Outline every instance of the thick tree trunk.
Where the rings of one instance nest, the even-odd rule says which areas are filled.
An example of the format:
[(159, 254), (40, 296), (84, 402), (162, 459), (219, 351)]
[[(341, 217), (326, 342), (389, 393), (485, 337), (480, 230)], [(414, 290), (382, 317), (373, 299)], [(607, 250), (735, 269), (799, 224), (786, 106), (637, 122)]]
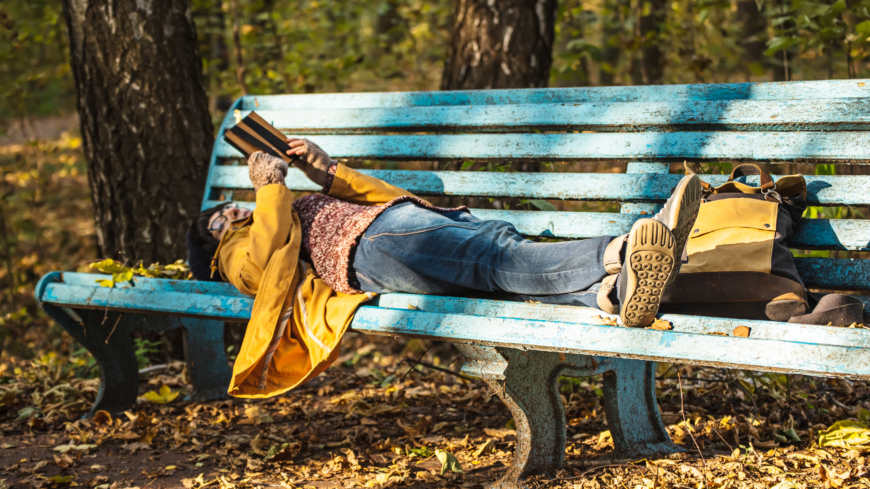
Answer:
[(455, 0), (453, 10), (453, 26), (441, 83), (441, 90), (545, 87), (548, 83), (552, 58), (556, 0), (501, 0), (496, 2), (483, 0)]
[(71, 46), (71, 64), (77, 91), (77, 102), (95, 217), (98, 247), (101, 256), (122, 260), (167, 263), (186, 256), (185, 232), (200, 206), (214, 134), (203, 84), (201, 61), (197, 47), (197, 39), (188, 0), (160, 0), (115, 2), (108, 0), (62, 0)]

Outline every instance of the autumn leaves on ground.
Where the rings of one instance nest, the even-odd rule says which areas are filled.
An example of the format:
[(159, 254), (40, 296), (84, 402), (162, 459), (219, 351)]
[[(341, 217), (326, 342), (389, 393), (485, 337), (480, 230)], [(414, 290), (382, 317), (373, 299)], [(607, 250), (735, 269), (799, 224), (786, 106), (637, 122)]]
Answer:
[[(516, 441), (511, 414), (483, 383), (431, 368), (455, 369), (455, 351), (446, 345), (404, 344), (396, 340), (350, 334), (343, 343), (344, 356), (323, 375), (291, 394), (264, 401), (225, 400), (206, 403), (183, 402), (188, 390), (181, 362), (145, 369), (140, 378), (143, 394), (137, 407), (115, 418), (101, 411), (90, 420), (79, 419), (95, 398), (97, 384), (84, 358), (50, 355), (30, 362), (6, 360), (0, 381), (3, 441), (0, 450), (0, 487), (258, 487), (480, 487), (500, 477), (509, 465)], [(598, 460), (613, 448), (602, 409), (600, 379), (560, 379), (560, 389), (569, 422), (565, 469), (554, 479), (536, 478), (529, 487), (727, 488), (870, 487), (863, 447), (870, 446), (868, 386), (864, 383), (766, 375), (659, 365), (659, 401), (670, 434), (688, 453), (659, 460)], [(413, 365), (427, 348), (422, 364)]]
[[(67, 136), (56, 142), (7, 147), (0, 151), (1, 194), (5, 195), (0, 243), (16, 259), (0, 271), (0, 279), (13, 271), (12, 287), (4, 289), (0, 343), (0, 487), (168, 488), (173, 487), (481, 487), (501, 477), (509, 464), (517, 442), (510, 412), (483, 382), (457, 376), (462, 358), (450, 345), (348, 334), (340, 360), (320, 377), (287, 395), (261, 402), (232, 399), (203, 403), (183, 401), (190, 389), (182, 362), (167, 359), (160, 343), (173, 338), (136, 338), (141, 397), (138, 406), (116, 417), (103, 413), (83, 421), (99, 389), (98, 371), (91, 357), (46, 319), (31, 296), (37, 278), (51, 270), (90, 271), (94, 234), (79, 139)], [(867, 383), (659, 364), (657, 396), (668, 432), (687, 453), (658, 460), (605, 460), (613, 446), (602, 407), (601, 378), (560, 378), (559, 385), (569, 423), (565, 468), (553, 479), (539, 477), (528, 482), (530, 487), (567, 488), (869, 488), (866, 448), (870, 448), (870, 388)], [(238, 349), (238, 331), (227, 336), (229, 357)]]

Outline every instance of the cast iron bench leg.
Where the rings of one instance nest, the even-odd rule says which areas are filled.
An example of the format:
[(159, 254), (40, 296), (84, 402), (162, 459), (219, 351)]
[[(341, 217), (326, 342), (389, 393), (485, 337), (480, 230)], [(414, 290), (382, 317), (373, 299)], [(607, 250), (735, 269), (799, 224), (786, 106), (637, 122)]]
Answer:
[(132, 337), (133, 330), (165, 330), (184, 327), (185, 354), (194, 391), (187, 399), (203, 401), (225, 398), (231, 374), (227, 361), (223, 338), (224, 325), (222, 321), (150, 315), (123, 312), (79, 309), (73, 311), (49, 304), (42, 304), (46, 313), (56, 321), (76, 340), (93, 355), (100, 368), (100, 388), (95, 402), (87, 416), (91, 417), (100, 409), (116, 414), (135, 407), (138, 395), (138, 367)]
[(499, 489), (524, 487), (521, 481), (527, 477), (540, 474), (552, 475), (563, 466), (566, 446), (566, 420), (557, 381), (560, 375), (583, 377), (604, 373), (605, 411), (614, 442), (614, 458), (634, 457), (640, 455), (660, 455), (683, 450), (671, 442), (659, 415), (655, 394), (655, 364), (651, 362), (538, 351), (526, 351), (509, 348), (472, 345), (458, 345), (466, 359), (463, 373), (483, 379), (510, 409), (516, 423), (517, 443), (513, 461), (504, 477), (490, 487)]
[(614, 457), (627, 458), (661, 455), (685, 451), (673, 443), (669, 436), (661, 419), (657, 403), (655, 382), (656, 362), (614, 358), (607, 358), (602, 363), (606, 362), (604, 377), (604, 407), (608, 424), (614, 443)]
[(231, 371), (228, 365), (224, 343), (224, 325), (223, 321), (188, 318), (178, 318), (185, 331), (184, 338), (184, 348), (189, 374), (195, 390), (188, 398), (199, 401), (208, 401), (228, 397), (227, 392), (231, 376)]
[[(121, 312), (77, 309), (70, 314), (62, 308), (48, 304), (42, 304), (46, 313), (55, 320), (77, 341), (94, 356), (100, 371), (100, 387), (95, 402), (87, 416), (92, 417), (98, 410), (105, 410), (115, 415), (135, 406), (138, 393), (138, 367), (131, 335), (131, 320), (124, 318)], [(76, 319), (82, 319), (80, 324)]]

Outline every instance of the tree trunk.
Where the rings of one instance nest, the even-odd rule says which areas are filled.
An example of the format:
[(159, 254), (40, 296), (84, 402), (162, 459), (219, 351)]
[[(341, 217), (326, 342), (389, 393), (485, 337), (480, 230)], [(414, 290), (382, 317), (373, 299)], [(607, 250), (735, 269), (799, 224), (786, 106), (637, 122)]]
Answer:
[(767, 23), (763, 12), (759, 11), (756, 0), (740, 0), (737, 5), (737, 14), (742, 27), (742, 38), (738, 44), (744, 49), (744, 62), (746, 81), (751, 81), (752, 72), (763, 73), (764, 69), (765, 34)]
[(442, 90), (547, 87), (549, 79), (554, 35), (556, 0), (503, 0), (495, 2), (482, 0), (455, 0), (453, 8), (453, 25), (441, 85)]
[(663, 0), (650, 0), (650, 9), (647, 15), (642, 15), (640, 19), (640, 28), (642, 40), (641, 47), (643, 80), (646, 85), (657, 85), (663, 82), (665, 59), (661, 49), (661, 33), (666, 21), (666, 10), (667, 2)]
[(586, 86), (590, 85), (588, 59), (585, 53), (572, 51), (569, 47), (571, 42), (586, 37), (588, 12), (579, 7), (575, 7), (564, 12), (561, 18), (557, 20), (559, 31), (556, 35), (554, 59), (560, 56), (567, 57), (573, 55), (578, 56), (573, 64), (566, 70), (555, 77), (554, 82), (557, 87), (569, 87)]
[(122, 260), (167, 263), (186, 256), (185, 234), (200, 205), (214, 134), (203, 84), (202, 66), (188, 0), (155, 0), (136, 2), (115, 2), (108, 0), (62, 0), (71, 47), (71, 64), (77, 92), (77, 105), (95, 215), (98, 251), (101, 256)]
[(614, 84), (617, 67), (622, 51), (624, 29), (623, 10), (629, 7), (629, 0), (605, 0), (603, 13), (602, 50), (599, 77), (599, 85), (609, 86)]

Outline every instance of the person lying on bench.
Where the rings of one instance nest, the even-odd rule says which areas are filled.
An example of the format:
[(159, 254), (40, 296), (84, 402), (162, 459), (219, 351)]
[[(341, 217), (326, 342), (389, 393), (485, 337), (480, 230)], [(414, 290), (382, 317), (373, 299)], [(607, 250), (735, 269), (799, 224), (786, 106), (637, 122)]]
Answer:
[(378, 293), (399, 292), (421, 294), (473, 296), (557, 304), (596, 307), (608, 313), (618, 313), (624, 326), (645, 327), (654, 320), (664, 290), (677, 274), (688, 233), (702, 199), (697, 175), (684, 176), (661, 212), (652, 219), (639, 219), (626, 236), (607, 236), (568, 242), (538, 243), (527, 240), (509, 222), (480, 220), (463, 207), (438, 208), (402, 189), (339, 164), (308, 139), (289, 139), (290, 154), (300, 156), (295, 164), (315, 183), (323, 186), (322, 192), (295, 200), (284, 184), (288, 166), (284, 160), (259, 152), (249, 157), (249, 174), (256, 193), (256, 210), (251, 212), (229, 201), (202, 212), (188, 231), (189, 260), (193, 276), (199, 280), (225, 280), (256, 300), (246, 334), (235, 365), (230, 394), (245, 397), (265, 397), (279, 394), (317, 375), (337, 357), (340, 339), (350, 323), (357, 307)]

